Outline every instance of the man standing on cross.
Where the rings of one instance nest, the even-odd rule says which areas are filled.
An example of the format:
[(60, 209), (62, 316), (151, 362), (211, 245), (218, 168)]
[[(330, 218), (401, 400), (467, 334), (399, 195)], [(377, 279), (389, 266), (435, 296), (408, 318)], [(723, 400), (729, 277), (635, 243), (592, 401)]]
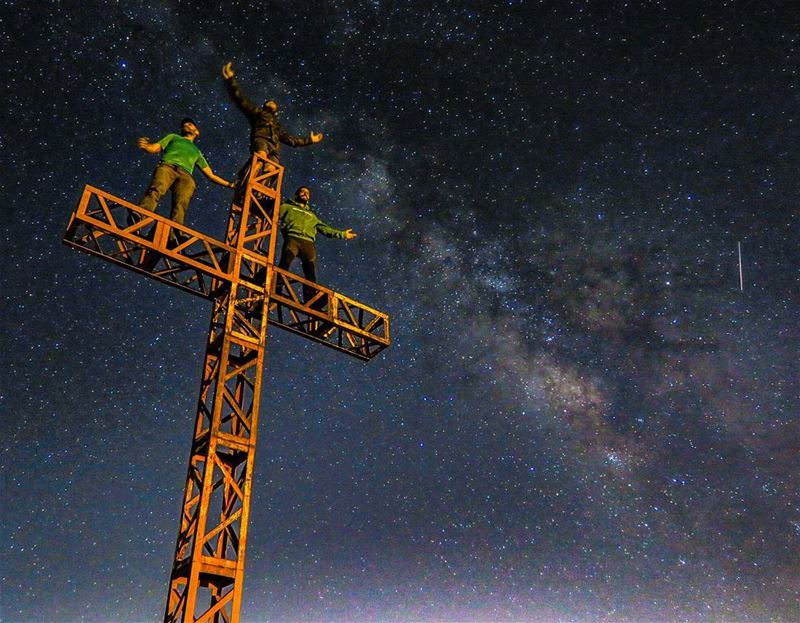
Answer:
[[(327, 237), (349, 240), (356, 238), (357, 234), (350, 229), (340, 230), (327, 225), (312, 212), (309, 202), (311, 194), (309, 188), (301, 185), (296, 191), (294, 199), (290, 199), (280, 206), (280, 214), (281, 232), (283, 236), (283, 243), (279, 267), (288, 271), (295, 258), (300, 258), (304, 276), (309, 281), (317, 283), (316, 263), (317, 257), (315, 243), (317, 232)], [(303, 292), (304, 300), (310, 300), (314, 294), (314, 289), (304, 285)]]
[(262, 106), (258, 107), (245, 97), (239, 86), (232, 68), (232, 63), (228, 62), (222, 68), (222, 72), (229, 95), (233, 101), (249, 120), (251, 126), (250, 145), (250, 152), (277, 162), (279, 159), (280, 143), (294, 147), (306, 146), (321, 142), (324, 137), (321, 133), (310, 132), (309, 137), (301, 137), (292, 135), (285, 130), (278, 120), (278, 104), (273, 100), (266, 100)]
[(172, 192), (172, 210), (169, 218), (183, 225), (188, 206), (197, 184), (192, 177), (195, 164), (213, 183), (233, 189), (236, 185), (214, 174), (202, 153), (194, 143), (201, 133), (196, 123), (191, 118), (184, 118), (181, 123), (181, 135), (169, 134), (153, 144), (147, 137), (140, 137), (137, 141), (137, 147), (150, 154), (162, 154), (161, 159), (154, 172), (151, 182), (138, 207), (154, 212), (162, 196), (171, 188)]

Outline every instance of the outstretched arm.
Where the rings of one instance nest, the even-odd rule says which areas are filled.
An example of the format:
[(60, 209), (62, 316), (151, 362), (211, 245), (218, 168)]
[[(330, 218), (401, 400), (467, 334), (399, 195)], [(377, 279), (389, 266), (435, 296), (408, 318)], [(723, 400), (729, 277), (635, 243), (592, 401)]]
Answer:
[(234, 188), (235, 184), (224, 179), (214, 174), (211, 168), (207, 166), (200, 169), (205, 176), (211, 181), (219, 185), (230, 188)]
[(140, 137), (137, 141), (137, 146), (144, 151), (151, 154), (157, 154), (161, 152), (163, 147), (158, 143), (151, 143), (148, 137)]
[(318, 233), (330, 238), (336, 238), (348, 240), (352, 240), (358, 236), (352, 229), (340, 230), (332, 227), (321, 221), (318, 221), (317, 228)]
[(308, 137), (301, 137), (290, 134), (281, 126), (279, 128), (279, 139), (282, 143), (292, 147), (296, 147), (305, 146), (318, 143), (323, 140), (323, 134), (311, 132)]
[(244, 94), (239, 86), (232, 68), (232, 63), (229, 62), (222, 66), (222, 74), (225, 80), (227, 90), (229, 95), (234, 102), (246, 116), (250, 117), (255, 114), (256, 108)]

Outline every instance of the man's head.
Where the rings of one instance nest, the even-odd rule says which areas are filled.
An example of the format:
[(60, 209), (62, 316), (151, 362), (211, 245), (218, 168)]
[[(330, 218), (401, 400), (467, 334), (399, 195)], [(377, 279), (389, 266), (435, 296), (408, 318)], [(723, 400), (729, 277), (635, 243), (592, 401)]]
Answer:
[(181, 120), (181, 135), (188, 138), (191, 137), (197, 138), (200, 134), (199, 129), (195, 121), (187, 117)]
[(303, 204), (307, 204), (310, 199), (311, 193), (309, 188), (305, 186), (301, 186), (297, 188), (295, 195), (295, 199), (299, 202)]
[(264, 101), (263, 108), (266, 110), (274, 114), (277, 113), (278, 109), (279, 108), (278, 103), (273, 100), (269, 100), (265, 102)]

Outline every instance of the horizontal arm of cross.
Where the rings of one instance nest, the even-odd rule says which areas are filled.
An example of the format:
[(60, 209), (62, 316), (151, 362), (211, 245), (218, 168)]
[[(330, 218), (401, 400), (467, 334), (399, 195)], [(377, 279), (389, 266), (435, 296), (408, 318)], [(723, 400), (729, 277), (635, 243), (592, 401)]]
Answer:
[[(388, 315), (334, 291), (269, 264), (265, 255), (246, 249), (239, 249), (132, 204), (95, 187), (87, 185), (67, 228), (63, 242), (79, 250), (93, 254), (212, 301), (232, 283), (238, 284), (237, 297), (244, 318), (269, 297), (269, 323), (365, 360), (370, 359), (390, 344)], [(299, 293), (304, 289), (313, 293), (304, 300)], [(237, 253), (241, 256), (238, 261), (231, 261)]]

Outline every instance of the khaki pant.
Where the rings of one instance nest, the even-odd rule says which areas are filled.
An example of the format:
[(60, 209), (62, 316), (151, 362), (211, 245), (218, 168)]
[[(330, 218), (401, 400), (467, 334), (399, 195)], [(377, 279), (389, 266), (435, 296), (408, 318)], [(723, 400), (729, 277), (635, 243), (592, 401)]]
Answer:
[(191, 175), (176, 165), (161, 163), (155, 169), (149, 186), (138, 206), (149, 211), (155, 211), (162, 196), (171, 188), (172, 192), (172, 210), (169, 218), (183, 225), (188, 206), (196, 187), (196, 183)]

